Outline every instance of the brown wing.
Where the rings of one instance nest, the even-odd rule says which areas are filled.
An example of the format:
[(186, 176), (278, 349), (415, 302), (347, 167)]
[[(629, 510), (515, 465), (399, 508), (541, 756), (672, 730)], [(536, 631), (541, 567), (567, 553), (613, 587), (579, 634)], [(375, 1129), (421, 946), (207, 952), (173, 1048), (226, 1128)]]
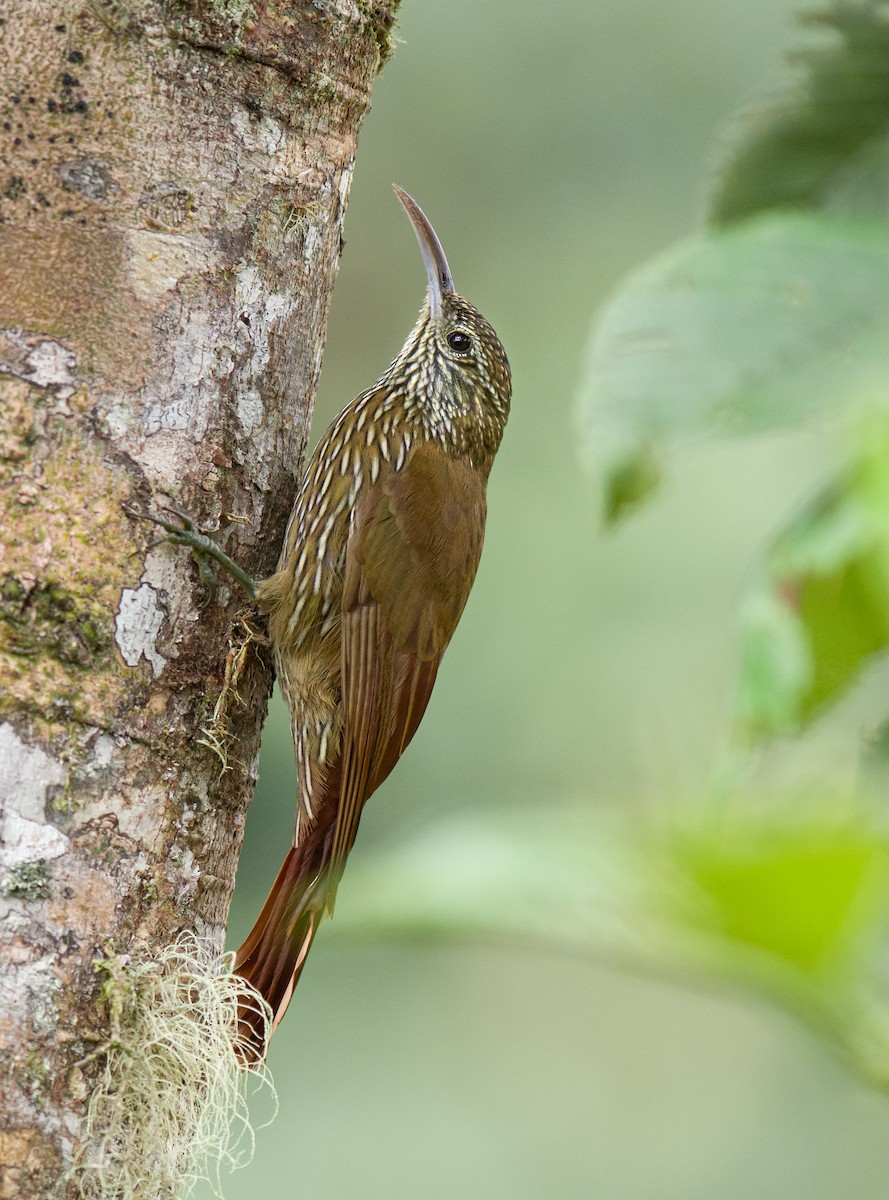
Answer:
[(482, 548), (486, 508), (484, 481), (475, 470), (431, 445), (421, 445), (410, 454), (401, 470), (384, 472), (357, 506), (347, 549), (341, 627), (341, 652), (343, 727), (341, 789), (330, 862), (335, 881), (352, 846), (364, 802), (388, 775), (417, 729), (429, 699), (442, 655), (460, 618), (474, 580)]

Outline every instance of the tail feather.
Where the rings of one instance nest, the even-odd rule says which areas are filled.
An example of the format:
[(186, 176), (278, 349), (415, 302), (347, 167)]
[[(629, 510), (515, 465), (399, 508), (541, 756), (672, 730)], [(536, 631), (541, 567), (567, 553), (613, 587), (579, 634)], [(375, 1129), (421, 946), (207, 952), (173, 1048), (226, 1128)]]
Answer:
[(273, 1011), (271, 1029), (267, 1030), (263, 1015), (246, 998), (238, 1013), (238, 1046), (242, 1057), (264, 1058), (266, 1038), (283, 1018), (324, 911), (324, 886), (317, 862), (294, 846), (288, 853), (254, 927), (236, 954), (234, 971), (261, 994)]

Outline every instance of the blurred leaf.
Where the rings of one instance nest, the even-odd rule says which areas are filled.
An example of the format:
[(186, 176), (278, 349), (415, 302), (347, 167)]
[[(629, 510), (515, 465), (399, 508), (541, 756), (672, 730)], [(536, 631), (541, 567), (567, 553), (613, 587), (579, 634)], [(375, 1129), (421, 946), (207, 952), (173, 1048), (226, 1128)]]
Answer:
[(752, 988), (772, 998), (828, 1038), (858, 1072), (883, 1089), (889, 1091), (889, 1009), (883, 960), (889, 900), (889, 843), (885, 829), (863, 807), (833, 816), (810, 801), (799, 801), (792, 825), (779, 817), (752, 817), (745, 803), (743, 824), (725, 824), (696, 839), (680, 839), (674, 850), (674, 861), (706, 900), (706, 905), (688, 910), (685, 929), (677, 928), (680, 956), (700, 973)]
[(589, 446), (603, 466), (606, 513), (613, 520), (651, 492), (658, 478), (652, 466), (667, 441), (704, 433), (734, 435), (789, 426), (889, 401), (889, 243), (884, 226), (841, 223), (809, 216), (768, 216), (679, 245), (632, 276), (605, 307), (596, 327), (583, 403)]
[(340, 890), (336, 924), (339, 933), (418, 937), (491, 937), (624, 951), (641, 944), (632, 922), (651, 905), (651, 871), (643, 865), (641, 850), (613, 828), (584, 814), (560, 813), (556, 821), (540, 811), (449, 821), (389, 855), (353, 860)]
[(721, 939), (759, 950), (806, 974), (846, 985), (854, 960), (872, 949), (874, 930), (889, 896), (889, 864), (884, 837), (862, 826), (831, 828), (817, 822), (788, 830), (755, 830), (722, 841), (698, 842), (683, 848), (679, 856), (690, 878), (711, 901), (703, 927)]
[(889, 643), (889, 594), (887, 590), (885, 546), (862, 547), (861, 552), (830, 574), (800, 577), (797, 603), (799, 616), (808, 634), (815, 671), (811, 686), (802, 698), (802, 716), (805, 720), (823, 704), (845, 690), (856, 677), (866, 659)]
[(711, 203), (711, 221), (723, 225), (768, 209), (823, 209), (851, 216), (884, 217), (889, 214), (889, 5), (883, 0), (867, 0), (860, 4), (836, 3), (825, 11), (802, 18), (836, 34), (832, 45), (799, 53), (793, 57), (805, 72), (795, 89), (761, 105), (741, 121), (742, 130), (728, 146)]
[(889, 645), (889, 422), (868, 423), (861, 457), (842, 480), (831, 487), (778, 537), (768, 555), (764, 581), (743, 606), (739, 714), (745, 726), (753, 735), (794, 731), (830, 702), (835, 701), (856, 679), (871, 656)]
[(739, 715), (745, 727), (754, 734), (790, 731), (799, 726), (801, 698), (809, 688), (813, 671), (810, 651), (800, 622), (780, 596), (764, 588), (748, 598), (742, 610), (741, 674), (739, 696)]
[(334, 924), (337, 934), (354, 937), (477, 938), (591, 954), (661, 973), (722, 980), (765, 993), (819, 1029), (856, 1058), (859, 1068), (889, 1087), (889, 1010), (882, 989), (881, 940), (889, 913), (889, 841), (865, 805), (799, 803), (791, 821), (739, 798), (733, 802), (740, 820), (698, 821), (693, 829), (640, 832), (638, 818), (620, 825), (589, 812), (580, 813), (552, 807), (453, 821), (392, 852), (363, 857), (349, 866)]
[(661, 470), (655, 454), (648, 447), (640, 446), (633, 457), (622, 463), (618, 461), (613, 463), (607, 481), (607, 488), (604, 500), (604, 515), (607, 523), (613, 523), (646, 500), (658, 488), (661, 477)]

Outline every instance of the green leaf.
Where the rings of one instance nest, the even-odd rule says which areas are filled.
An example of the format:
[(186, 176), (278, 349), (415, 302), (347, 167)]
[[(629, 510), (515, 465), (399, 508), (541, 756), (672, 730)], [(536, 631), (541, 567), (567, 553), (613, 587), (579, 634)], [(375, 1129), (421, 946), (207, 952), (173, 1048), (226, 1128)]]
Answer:
[(711, 220), (716, 224), (728, 224), (768, 209), (822, 209), (856, 216), (883, 217), (889, 214), (889, 7), (884, 0), (868, 0), (858, 4), (841, 3), (803, 19), (832, 31), (832, 44), (794, 55), (803, 72), (795, 89), (757, 107), (741, 121), (742, 131), (731, 141), (720, 168), (711, 203)]
[(799, 617), (808, 634), (815, 671), (810, 686), (802, 697), (801, 716), (805, 720), (844, 691), (856, 678), (868, 657), (889, 645), (889, 592), (887, 588), (885, 546), (862, 547), (862, 551), (828, 575), (813, 574), (800, 579), (798, 605)]
[(604, 516), (608, 525), (615, 522), (646, 501), (659, 485), (661, 478), (661, 468), (656, 453), (649, 447), (643, 445), (636, 448), (632, 456), (624, 462), (614, 461), (607, 477), (604, 499)]
[(809, 645), (799, 621), (780, 595), (765, 588), (749, 596), (742, 610), (741, 673), (738, 702), (739, 716), (744, 728), (753, 735), (771, 734), (794, 731), (801, 723), (801, 699), (811, 685), (813, 666)]
[(452, 821), (439, 826), (392, 854), (352, 862), (340, 891), (336, 925), (339, 933), (433, 938), (482, 937), (625, 951), (639, 942), (631, 932), (632, 915), (650, 907), (651, 873), (642, 866), (640, 850), (601, 820), (563, 810), (555, 821), (537, 810)]
[(768, 553), (762, 581), (742, 607), (742, 644), (739, 714), (744, 727), (755, 736), (796, 731), (854, 683), (873, 655), (889, 647), (889, 420), (867, 422), (862, 435), (862, 450), (850, 470), (780, 534)]
[(746, 978), (751, 973), (750, 949), (765, 956), (751, 970), (769, 975), (776, 962), (841, 990), (871, 951), (876, 930), (889, 903), (889, 852), (884, 831), (873, 823), (865, 809), (836, 812), (836, 805), (796, 805), (792, 823), (771, 813), (757, 815), (744, 798), (736, 821), (663, 832), (640, 836), (638, 828), (556, 806), (544, 814), (530, 810), (450, 821), (390, 853), (367, 856), (352, 865), (344, 883), (335, 926), (339, 935), (423, 938), (491, 938), (615, 956), (671, 969), (686, 961), (717, 972), (728, 968)]
[(770, 215), (683, 243), (632, 275), (606, 306), (596, 325), (581, 405), (590, 453), (601, 463), (606, 512), (613, 519), (627, 511), (626, 495), (636, 502), (651, 493), (658, 476), (654, 468), (671, 442), (704, 434), (728, 436), (784, 428), (889, 402), (889, 239), (883, 226), (835, 222), (819, 217)]
[(843, 988), (862, 956), (872, 949), (874, 931), (889, 896), (889, 860), (883, 836), (861, 826), (831, 828), (817, 821), (787, 829), (765, 828), (736, 831), (734, 837), (691, 842), (676, 850), (677, 861), (708, 902), (697, 911), (701, 927), (724, 943), (723, 953), (735, 945), (752, 949), (802, 973)]
[(719, 822), (686, 811), (682, 827), (641, 830), (638, 812), (621, 824), (592, 809), (580, 813), (552, 805), (454, 820), (393, 851), (363, 856), (349, 864), (330, 936), (486, 940), (602, 957), (669, 976), (723, 981), (767, 995), (816, 1028), (855, 1059), (858, 1068), (889, 1089), (889, 1016), (880, 949), (889, 905), (889, 846), (886, 832), (864, 804), (805, 801), (795, 802), (792, 817), (752, 805), (748, 796), (721, 802)]

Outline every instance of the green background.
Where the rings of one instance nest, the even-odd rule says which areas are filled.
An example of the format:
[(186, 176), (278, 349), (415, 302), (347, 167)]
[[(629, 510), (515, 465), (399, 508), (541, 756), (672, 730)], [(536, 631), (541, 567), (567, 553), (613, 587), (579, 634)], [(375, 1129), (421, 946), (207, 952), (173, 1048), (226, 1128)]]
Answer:
[[(639, 814), (640, 822), (701, 790), (726, 751), (737, 667), (737, 605), (757, 553), (781, 514), (804, 502), (824, 465), (824, 445), (803, 434), (754, 438), (683, 451), (659, 502), (605, 536), (600, 528), (595, 481), (583, 468), (577, 402), (592, 314), (625, 272), (696, 226), (718, 131), (746, 98), (778, 78), (780, 50), (796, 42), (787, 0), (624, 0), (619, 4), (404, 0), (397, 51), (379, 79), (360, 145), (324, 365), (316, 431), (387, 366), (413, 322), (425, 285), (414, 238), (389, 186), (398, 181), (420, 201), (444, 242), (458, 289), (480, 307), (500, 333), (514, 367), (513, 415), (491, 480), (486, 551), (477, 583), (420, 731), (399, 768), (368, 806), (352, 862), (393, 846), (449, 815), (532, 805), (558, 821), (566, 806)], [(258, 1134), (256, 1161), (224, 1183), (228, 1197), (538, 1200), (779, 1200), (883, 1197), (889, 1175), (889, 1112), (884, 1101), (847, 1076), (805, 1032), (763, 1003), (621, 972), (603, 964), (508, 946), (359, 943), (337, 935), (336, 921), (323, 931), (269, 1057), (282, 1105), (276, 1123)], [(290, 841), (295, 781), (286, 715), (278, 702), (271, 713), (232, 916), (232, 947), (247, 932)], [(813, 750), (838, 786), (851, 769), (848, 741), (826, 732)], [(345, 874), (337, 915), (363, 902)]]

